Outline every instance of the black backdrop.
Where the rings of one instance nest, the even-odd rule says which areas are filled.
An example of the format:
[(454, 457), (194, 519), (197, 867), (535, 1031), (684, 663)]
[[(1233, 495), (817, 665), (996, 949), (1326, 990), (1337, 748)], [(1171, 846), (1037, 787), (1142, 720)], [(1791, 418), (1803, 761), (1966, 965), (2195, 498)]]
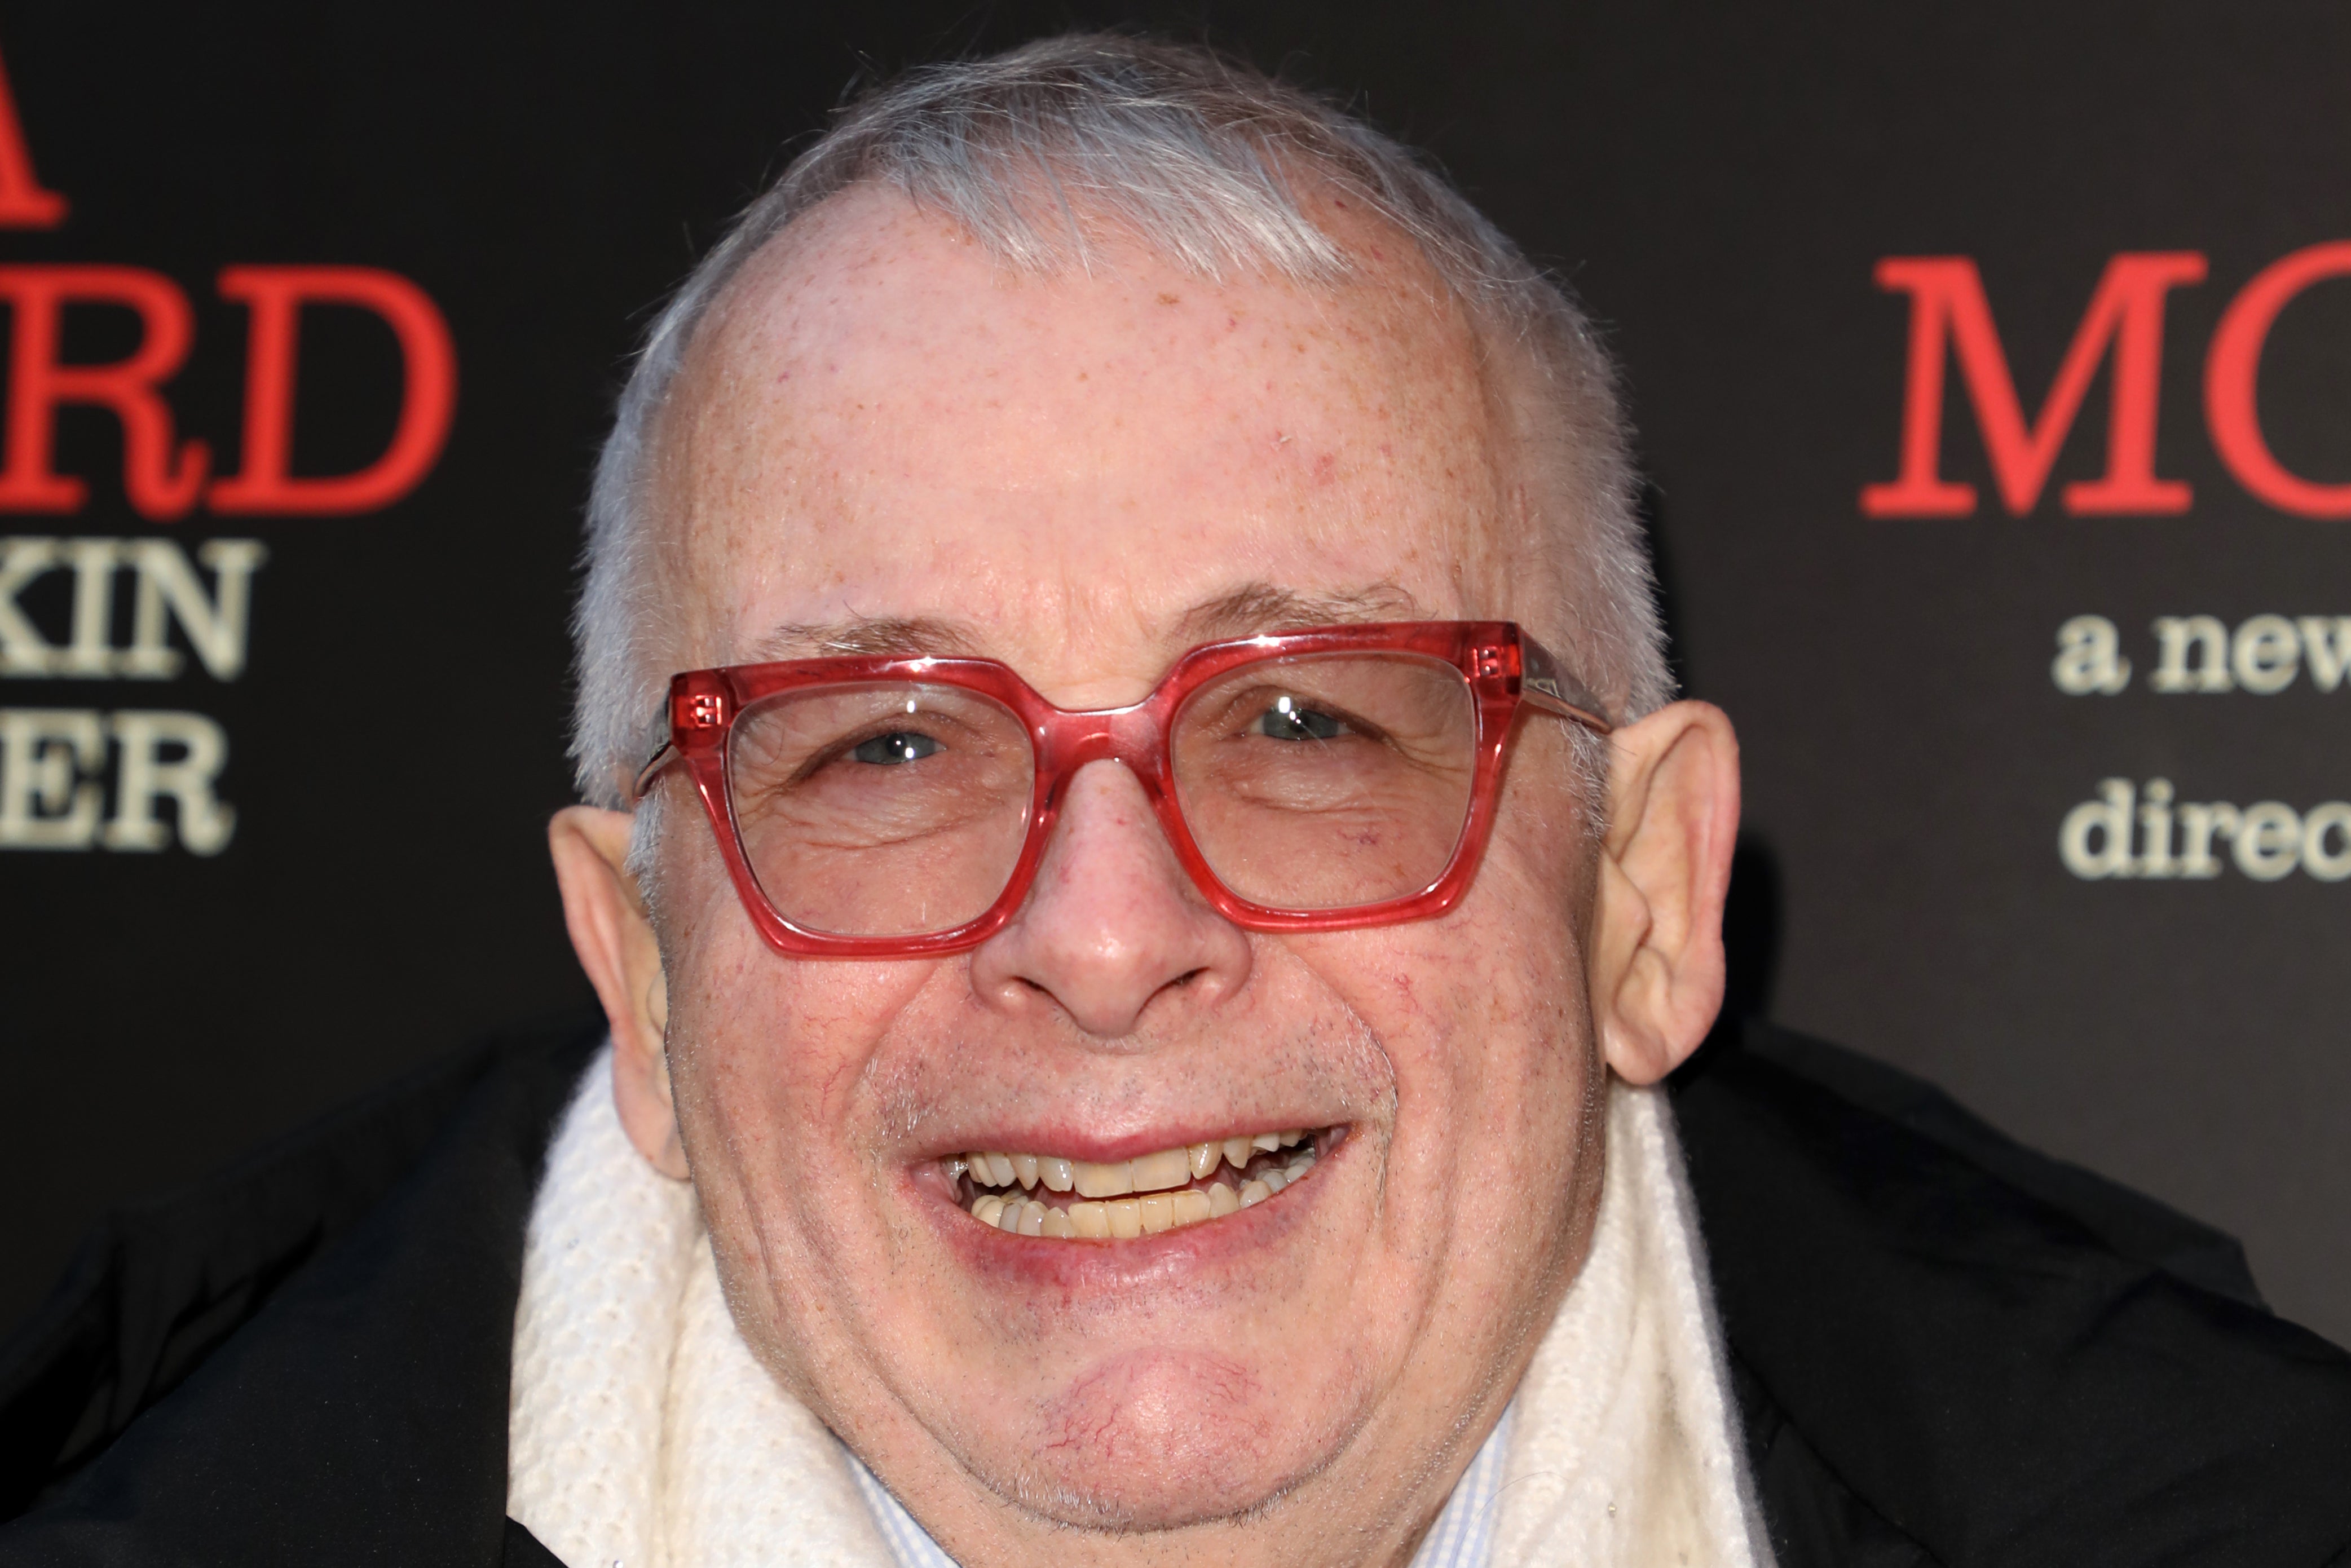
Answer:
[[(133, 505), (117, 417), (69, 403), (57, 415), (54, 471), (89, 481), (67, 510), (0, 510), (0, 571), (16, 652), (0, 663), (0, 1321), (26, 1310), (105, 1205), (217, 1166), (266, 1135), (488, 1028), (585, 1004), (543, 861), (543, 818), (565, 800), (566, 615), (584, 473), (641, 314), (861, 71), (1113, 19), (1200, 34), (1344, 94), (1438, 156), (1505, 226), (1574, 280), (1628, 365), (1683, 676), (1741, 725), (1750, 803), (1736, 893), (1740, 1001), (1929, 1074), (2028, 1141), (2100, 1167), (2242, 1235), (2273, 1301), (2336, 1339), (2351, 1338), (2346, 922), (2346, 679), (2324, 679), (2350, 640), (2351, 546), (2335, 500), (2282, 492), (2205, 400), (2208, 347), (2247, 284), (2283, 257), (2316, 256), (2258, 356), (2257, 433), (2282, 468), (2320, 485), (2351, 481), (2351, 278), (2319, 276), (2351, 226), (2351, 14), (2337, 5), (803, 5), (327, 6), (243, 1), (201, 7), (0, 5), (0, 46), (24, 136), (0, 151), (0, 303), (10, 309), (10, 418), (40, 390), (24, 324), (67, 267), (136, 267), (189, 302), (194, 334), (162, 403), (228, 474), (245, 451), (253, 312), (221, 291), (226, 267), (360, 267), (409, 280), (438, 307), (457, 359), (455, 423), (418, 484), (372, 510), (252, 517), (205, 501), (165, 522)], [(381, 312), (320, 302), (300, 312), (291, 470), (316, 477), (369, 469), (416, 391)], [(2116, 256), (2200, 256), (2202, 281), (2107, 296), (2118, 311), (2044, 486), (2030, 485), (2028, 428), (2004, 438), (1961, 268), (1928, 269), (1952, 294), (1878, 286), (1886, 257), (1970, 257), (2029, 427)], [(1938, 351), (1947, 405), (1917, 456), (1978, 494), (1956, 517), (1865, 516), (1862, 487), (1897, 477), (1915, 308), (1977, 357)], [(78, 596), (86, 666), (154, 664), (173, 563), (191, 563), (217, 674), (182, 629), (176, 675), (67, 674)], [(2153, 476), (2193, 493), (2099, 517), (2066, 497), (2151, 429)], [(67, 361), (120, 361), (163, 329), (120, 305), (63, 308)], [(2059, 628), (2102, 616), (2132, 672), (2118, 692), (2061, 689)], [(2239, 661), (2223, 691), (2164, 692), (2159, 616), (2197, 652), (2204, 615)], [(2104, 780), (2138, 808), (2172, 792), (2176, 820), (2115, 845)], [(246, 539), (263, 546), (241, 639), (222, 591)], [(2188, 805), (2235, 807), (2192, 872)], [(2067, 685), (2113, 677), (2086, 622)], [(41, 455), (13, 423), (0, 496)], [(2012, 516), (1995, 470), (2038, 497)]]

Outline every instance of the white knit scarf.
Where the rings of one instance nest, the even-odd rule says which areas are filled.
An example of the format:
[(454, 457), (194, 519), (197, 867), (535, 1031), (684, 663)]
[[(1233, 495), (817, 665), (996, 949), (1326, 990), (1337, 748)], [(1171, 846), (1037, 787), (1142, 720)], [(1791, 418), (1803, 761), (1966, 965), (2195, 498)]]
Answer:
[[(737, 1332), (724, 1300), (691, 1186), (658, 1176), (627, 1141), (612, 1104), (608, 1052), (590, 1067), (557, 1134), (529, 1223), (514, 1343), (507, 1511), (570, 1568), (889, 1568), (892, 1557), (836, 1438), (767, 1375)], [(1737, 1440), (1693, 1213), (1667, 1104), (1659, 1092), (1612, 1085), (1604, 1197), (1591, 1254), (1520, 1384), (1493, 1528), (1493, 1568), (1565, 1563), (1597, 1568), (1771, 1568)]]

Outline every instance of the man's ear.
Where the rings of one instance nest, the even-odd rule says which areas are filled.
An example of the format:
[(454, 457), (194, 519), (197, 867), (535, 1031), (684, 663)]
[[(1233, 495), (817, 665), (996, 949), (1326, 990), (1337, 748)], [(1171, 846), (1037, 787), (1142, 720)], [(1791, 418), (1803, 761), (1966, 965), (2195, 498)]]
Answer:
[(1612, 736), (1611, 822), (1602, 852), (1587, 977), (1605, 1060), (1619, 1076), (1635, 1084), (1654, 1083), (1684, 1061), (1704, 1038), (1721, 1005), (1726, 977), (1721, 922), (1740, 809), (1737, 738), (1728, 716), (1710, 704), (1682, 700), (1620, 728)]
[(576, 805), (558, 812), (549, 824), (549, 841), (570, 940), (607, 1015), (613, 1042), (613, 1092), (620, 1119), (632, 1144), (660, 1173), (683, 1181), (689, 1174), (676, 1124), (664, 1045), (667, 1006), (661, 956), (653, 926), (634, 882), (625, 870), (632, 818), (617, 811)]

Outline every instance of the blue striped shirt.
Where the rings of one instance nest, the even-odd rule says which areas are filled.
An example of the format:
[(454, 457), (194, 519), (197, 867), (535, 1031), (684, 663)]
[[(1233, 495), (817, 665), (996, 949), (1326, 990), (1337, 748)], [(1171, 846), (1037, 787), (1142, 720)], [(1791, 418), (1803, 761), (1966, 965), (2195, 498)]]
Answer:
[[(1412, 1568), (1489, 1568), (1492, 1547), (1493, 1503), (1499, 1494), (1516, 1401), (1507, 1407), (1449, 1497), (1414, 1558)], [(898, 1568), (958, 1568), (955, 1563), (855, 1455), (845, 1449), (855, 1479)]]

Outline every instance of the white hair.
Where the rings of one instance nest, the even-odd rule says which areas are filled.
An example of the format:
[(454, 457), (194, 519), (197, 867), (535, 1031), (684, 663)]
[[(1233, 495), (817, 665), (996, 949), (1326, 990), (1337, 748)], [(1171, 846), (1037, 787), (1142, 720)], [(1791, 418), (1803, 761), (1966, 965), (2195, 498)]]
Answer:
[[(1614, 368), (1570, 296), (1414, 152), (1331, 103), (1201, 48), (1102, 34), (1047, 38), (991, 58), (921, 68), (860, 98), (738, 219), (685, 280), (647, 334), (597, 465), (588, 507), (584, 584), (574, 619), (578, 683), (572, 752), (581, 795), (597, 805), (626, 807), (632, 775), (659, 745), (674, 620), (649, 520), (653, 431), (697, 326), (750, 257), (825, 199), (856, 186), (893, 183), (918, 205), (947, 214), (1006, 266), (1036, 274), (1095, 264), (1097, 235), (1115, 232), (1210, 279), (1255, 271), (1304, 285), (1346, 277), (1350, 257), (1301, 208), (1295, 183), (1356, 198), (1412, 239), (1492, 345), (1513, 348), (1536, 370), (1535, 408), (1519, 410), (1547, 457), (1543, 522), (1562, 543), (1570, 632), (1561, 652), (1621, 718), (1639, 716), (1673, 695)], [(1604, 776), (1604, 751), (1577, 729), (1587, 779)], [(633, 870), (648, 871), (652, 821), (640, 821)]]

